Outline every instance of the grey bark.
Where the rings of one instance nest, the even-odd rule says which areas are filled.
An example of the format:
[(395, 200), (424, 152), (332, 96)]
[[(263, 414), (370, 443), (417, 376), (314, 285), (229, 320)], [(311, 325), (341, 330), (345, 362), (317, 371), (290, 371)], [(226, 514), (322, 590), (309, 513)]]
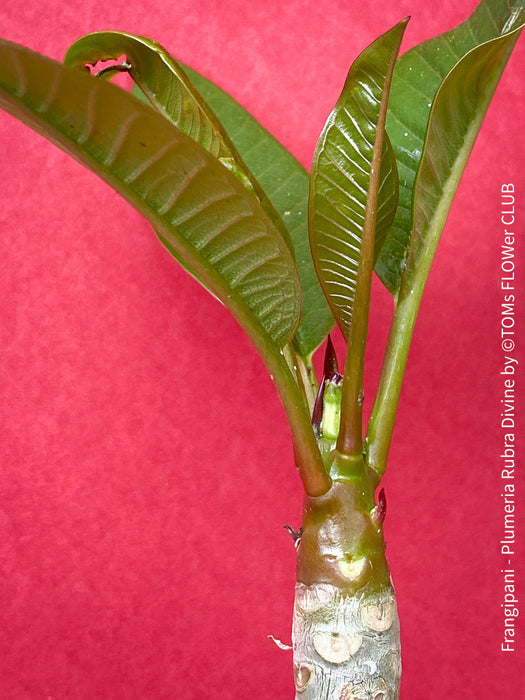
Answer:
[(398, 700), (401, 671), (399, 621), (393, 588), (389, 587), (375, 593), (367, 593), (366, 588), (359, 591), (354, 595), (345, 595), (335, 586), (324, 583), (307, 586), (298, 582), (296, 589), (293, 624), (294, 671), (296, 691), (296, 700)]

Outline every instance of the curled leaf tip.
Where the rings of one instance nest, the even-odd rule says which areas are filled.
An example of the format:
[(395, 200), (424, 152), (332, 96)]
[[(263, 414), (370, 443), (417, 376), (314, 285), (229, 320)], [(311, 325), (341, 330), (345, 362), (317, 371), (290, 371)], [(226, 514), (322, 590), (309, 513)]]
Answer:
[[(106, 66), (102, 68), (94, 74), (94, 77), (100, 78), (109, 73), (120, 72), (124, 72), (129, 73), (132, 68), (132, 65), (126, 61), (121, 62), (123, 63), (112, 65)], [(97, 64), (88, 64), (94, 67)], [(88, 69), (89, 71), (89, 66), (86, 66)]]

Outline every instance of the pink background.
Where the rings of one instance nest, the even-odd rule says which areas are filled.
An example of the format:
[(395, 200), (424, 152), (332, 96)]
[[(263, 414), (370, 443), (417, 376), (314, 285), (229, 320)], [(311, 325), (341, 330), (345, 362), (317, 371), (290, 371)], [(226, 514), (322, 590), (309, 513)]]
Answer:
[[(0, 184), (0, 697), (9, 700), (171, 699), (272, 700), (292, 698), (291, 655), (270, 643), (268, 633), (289, 642), (295, 551), (283, 524), (300, 525), (301, 495), (282, 411), (266, 371), (245, 336), (229, 315), (171, 260), (139, 215), (97, 178), (7, 115), (0, 113)], [(519, 233), (523, 233), (525, 103), (522, 80), (525, 45), (522, 39), (503, 78), (457, 196), (426, 293), (411, 354), (386, 484), (388, 549), (402, 616), (405, 700), (519, 697), (524, 683), (517, 670), (524, 653), (523, 625), (515, 654), (501, 654), (503, 593), (499, 547), (504, 525), (499, 474), (502, 351), (499, 346), (500, 184), (514, 181), (521, 201)], [(73, 40), (95, 29), (120, 29), (154, 37), (175, 55), (227, 88), (308, 167), (318, 134), (340, 90), (351, 61), (377, 35), (411, 13), (404, 48), (453, 26), (469, 14), (476, 0), (364, 2), (360, 0), (137, 2), (2, 1), (0, 23), (2, 36), (59, 59)], [(372, 317), (369, 383), (375, 379), (390, 312), (388, 296), (377, 286), (378, 308)], [(518, 249), (522, 289), (524, 245)], [(523, 321), (523, 298), (516, 310)]]

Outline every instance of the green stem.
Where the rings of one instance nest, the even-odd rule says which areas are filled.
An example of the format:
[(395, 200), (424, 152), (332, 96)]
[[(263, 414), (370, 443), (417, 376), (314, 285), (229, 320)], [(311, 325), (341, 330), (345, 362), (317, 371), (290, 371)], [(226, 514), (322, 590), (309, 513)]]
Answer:
[(366, 444), (367, 465), (380, 475), (384, 474), (386, 467), (399, 400), (402, 382), (422, 291), (422, 287), (418, 296), (412, 288), (405, 295), (402, 288), (395, 310), (389, 335), (378, 389), (368, 427)]
[(450, 166), (449, 174), (443, 185), (440, 200), (427, 226), (425, 216), (421, 216), (421, 225), (418, 226), (417, 210), (418, 194), (418, 182), (415, 189), (414, 228), (408, 261), (402, 280), (387, 344), (384, 361), (376, 397), (368, 426), (366, 444), (367, 464), (381, 476), (385, 473), (404, 373), (415, 324), (423, 292), (443, 229), (456, 191), (485, 113), (481, 111), (471, 123), (464, 137), (462, 146), (457, 153), (454, 163)]
[[(403, 277), (388, 339), (378, 390), (368, 426), (366, 442), (367, 465), (380, 475), (385, 473), (387, 462), (407, 359), (419, 308), (424, 289), (441, 235), (462, 170), (450, 178), (443, 192), (443, 197), (431, 220), (427, 234), (417, 254), (417, 262), (409, 260)], [(463, 167), (469, 154), (463, 155)]]
[[(381, 476), (385, 473), (405, 367), (419, 306), (432, 263), (453, 199), (501, 72), (493, 72), (482, 84), (481, 93), (469, 94), (466, 87), (465, 100), (472, 100), (467, 110), (468, 126), (461, 135), (461, 145), (446, 167), (443, 179), (436, 184), (442, 189), (436, 193), (435, 188), (436, 170), (433, 160), (433, 153), (438, 153), (443, 161), (443, 143), (454, 139), (443, 129), (443, 116), (451, 99), (450, 91), (454, 89), (454, 70), (442, 84), (436, 94), (430, 116), (414, 192), (414, 220), (411, 245), (391, 327), (379, 385), (367, 432), (366, 447), (367, 464)], [(498, 59), (502, 70), (521, 30), (516, 30), (515, 38), (508, 44)], [(429, 192), (439, 199), (430, 216), (424, 206)], [(478, 60), (480, 46), (469, 54), (471, 61)], [(505, 39), (501, 37), (494, 40), (494, 46), (499, 46)], [(458, 134), (452, 135), (458, 140)]]

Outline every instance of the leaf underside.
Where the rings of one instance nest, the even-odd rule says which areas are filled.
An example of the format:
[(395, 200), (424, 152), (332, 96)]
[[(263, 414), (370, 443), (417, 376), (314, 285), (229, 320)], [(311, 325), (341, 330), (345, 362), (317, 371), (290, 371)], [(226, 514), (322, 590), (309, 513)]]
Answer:
[(312, 259), (308, 237), (308, 199), (309, 175), (302, 165), (238, 103), (218, 87), (194, 71), (186, 68), (187, 74), (221, 121), (244, 160), (282, 217), (291, 235), (295, 251), (296, 263), (300, 279), (303, 299), (301, 320), (294, 341), (299, 352), (304, 357), (309, 356), (327, 336), (334, 324), (334, 319), (318, 280)]
[[(129, 71), (137, 86), (156, 109), (188, 135), (217, 157), (229, 169), (234, 173), (248, 190), (255, 193), (264, 208), (294, 252), (302, 291), (302, 308), (301, 319), (293, 342), (302, 357), (308, 357), (327, 335), (333, 325), (333, 316), (326, 302), (315, 273), (308, 242), (307, 223), (308, 174), (290, 153), (281, 145), (229, 95), (194, 71), (180, 64), (164, 49), (154, 41), (120, 32), (98, 32), (87, 36), (74, 43), (66, 55), (65, 64), (78, 67), (126, 55), (126, 59), (131, 67)], [(194, 277), (204, 282), (183, 260), (179, 260)]]
[[(110, 60), (116, 60), (125, 54), (129, 74), (154, 108), (181, 130), (217, 158), (225, 167), (233, 172), (247, 189), (256, 195), (267, 213), (292, 248), (286, 228), (267, 197), (245, 165), (220, 121), (195, 89), (182, 67), (162, 46), (152, 40), (122, 32), (95, 32), (79, 39), (69, 48), (64, 60), (65, 65), (79, 68)], [(108, 70), (103, 77), (111, 77), (114, 71)]]
[[(387, 130), (390, 136), (396, 156), (400, 184), (398, 209), (390, 231), (382, 247), (375, 269), (380, 279), (394, 296), (398, 294), (412, 236), (414, 204), (413, 197), (416, 179), (420, 164), (431, 106), (437, 91), (446, 76), (462, 57), (477, 46), (514, 29), (523, 22), (525, 13), (523, 0), (483, 0), (467, 20), (451, 31), (420, 44), (402, 56), (397, 62), (393, 78), (387, 118)], [(457, 115), (453, 115), (450, 125), (458, 119)]]
[(213, 292), (231, 311), (260, 349), (287, 344), (295, 331), (300, 309), (300, 290), (293, 260), (284, 241), (256, 200), (214, 157), (149, 107), (119, 88), (81, 72), (73, 70), (22, 47), (2, 41), (0, 45), (0, 106), (45, 136), (108, 182), (148, 219), (170, 247), (198, 273)]

